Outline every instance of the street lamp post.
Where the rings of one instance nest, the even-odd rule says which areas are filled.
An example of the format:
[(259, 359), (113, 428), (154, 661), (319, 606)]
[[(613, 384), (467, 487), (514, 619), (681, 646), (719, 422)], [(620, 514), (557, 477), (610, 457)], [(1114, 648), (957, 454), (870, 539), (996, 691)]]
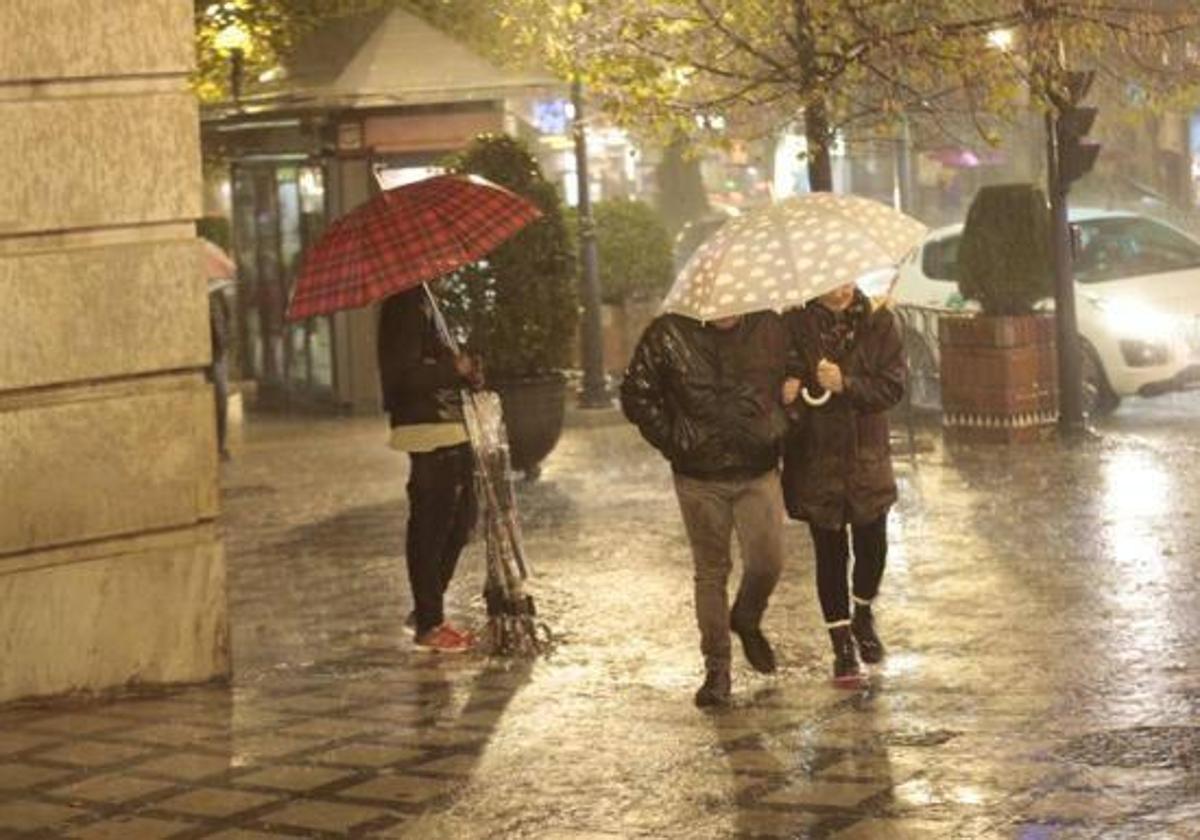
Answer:
[(583, 312), (581, 343), (583, 370), (583, 384), (579, 399), (580, 408), (609, 408), (613, 401), (608, 389), (604, 367), (599, 272), (594, 220), (592, 215), (587, 160), (587, 148), (582, 84), (578, 76), (572, 82), (572, 100), (574, 111), (572, 130), (574, 138), (578, 192), (579, 243), (582, 266), (581, 289)]
[(251, 37), (249, 33), (241, 24), (235, 22), (229, 24), (217, 33), (215, 40), (215, 45), (219, 51), (227, 55), (230, 61), (230, 88), (231, 100), (236, 106), (240, 102), (246, 52), (250, 45)]
[(244, 50), (240, 48), (233, 48), (230, 52), (230, 79), (231, 97), (235, 106), (240, 104), (242, 83), (244, 68)]

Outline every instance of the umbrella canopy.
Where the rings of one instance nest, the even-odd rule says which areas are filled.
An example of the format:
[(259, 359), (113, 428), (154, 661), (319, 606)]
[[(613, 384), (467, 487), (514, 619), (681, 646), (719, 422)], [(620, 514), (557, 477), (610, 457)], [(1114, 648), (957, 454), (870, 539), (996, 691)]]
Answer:
[(478, 260), (542, 214), (529, 200), (475, 175), (440, 175), (388, 190), (335, 222), (304, 256), (301, 273), (295, 285), (287, 315), (292, 321), (365, 305), (413, 288)]
[(209, 280), (230, 280), (235, 276), (237, 268), (232, 258), (218, 245), (207, 239), (201, 238), (203, 254), (205, 277)]
[(896, 266), (928, 232), (924, 225), (886, 205), (859, 196), (815, 193), (791, 198), (729, 222), (698, 248), (676, 279), (661, 309), (706, 321), (768, 309), (783, 310), (874, 272)]

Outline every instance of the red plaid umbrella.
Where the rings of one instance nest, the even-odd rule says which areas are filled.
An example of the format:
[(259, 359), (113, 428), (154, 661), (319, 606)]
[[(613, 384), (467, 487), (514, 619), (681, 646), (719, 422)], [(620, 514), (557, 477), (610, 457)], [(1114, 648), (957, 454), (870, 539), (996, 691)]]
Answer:
[(537, 207), (522, 197), (475, 175), (439, 175), (384, 192), (335, 222), (314, 246), (307, 250), (286, 316), (291, 321), (363, 306), (409, 289), (477, 261), (542, 214)]

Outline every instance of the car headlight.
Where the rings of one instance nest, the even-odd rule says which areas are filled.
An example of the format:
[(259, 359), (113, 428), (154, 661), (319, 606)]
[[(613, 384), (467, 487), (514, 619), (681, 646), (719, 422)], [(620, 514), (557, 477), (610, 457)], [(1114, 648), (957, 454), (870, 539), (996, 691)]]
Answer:
[(1127, 366), (1134, 368), (1156, 367), (1167, 364), (1170, 360), (1170, 348), (1162, 342), (1133, 339), (1120, 339), (1119, 344), (1122, 356)]
[(1178, 333), (1180, 325), (1178, 318), (1133, 300), (1123, 299), (1089, 298), (1092, 304), (1101, 312), (1106, 329), (1117, 339), (1128, 339), (1149, 344), (1157, 344), (1165, 347), (1174, 341)]

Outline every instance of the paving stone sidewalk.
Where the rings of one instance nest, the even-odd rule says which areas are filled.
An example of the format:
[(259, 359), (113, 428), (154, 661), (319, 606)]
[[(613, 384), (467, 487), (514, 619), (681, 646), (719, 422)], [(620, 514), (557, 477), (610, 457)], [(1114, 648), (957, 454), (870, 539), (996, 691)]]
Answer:
[[(1123, 412), (1089, 445), (946, 451), (941, 445), (897, 461), (902, 485), (879, 615), (891, 654), (863, 692), (838, 691), (828, 684), (828, 651), (813, 591), (812, 558), (804, 528), (788, 527), (788, 566), (765, 623), (782, 661), (779, 675), (763, 678), (738, 662), (733, 710), (705, 715), (690, 704), (701, 673), (690, 595), (690, 558), (666, 468), (624, 424), (570, 428), (538, 482), (519, 487), (528, 552), (536, 565), (535, 598), (561, 642), (552, 657), (529, 664), (415, 652), (402, 623), (409, 605), (402, 565), (405, 458), (386, 449), (380, 421), (252, 417), (223, 475), (223, 531), (229, 558), (234, 677), (231, 683), (85, 703), (61, 702), (0, 708), (0, 837), (161, 838), (334, 837), (594, 840), (598, 838), (1200, 838), (1200, 400), (1172, 398)], [(478, 622), (482, 553), (471, 547), (452, 593), (452, 614)]]

